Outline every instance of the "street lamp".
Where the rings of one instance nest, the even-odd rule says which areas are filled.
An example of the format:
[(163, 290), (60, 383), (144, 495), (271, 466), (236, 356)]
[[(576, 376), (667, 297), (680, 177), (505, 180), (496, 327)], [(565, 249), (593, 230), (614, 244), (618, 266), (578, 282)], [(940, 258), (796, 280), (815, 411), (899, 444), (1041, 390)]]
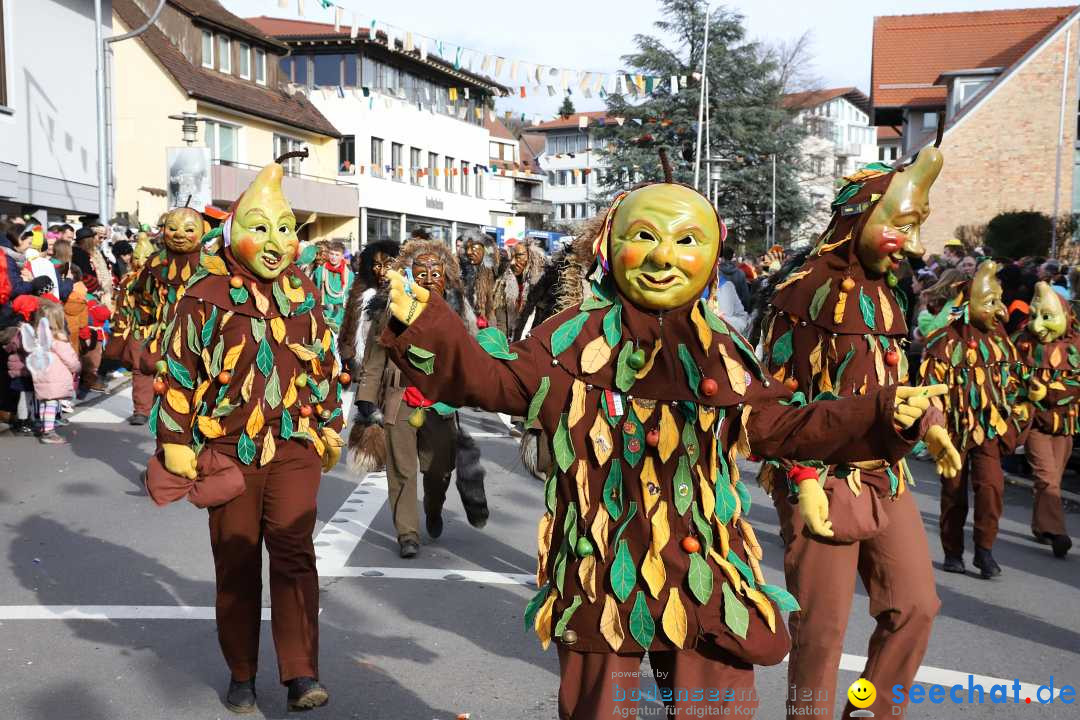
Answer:
[(182, 140), (188, 146), (192, 146), (197, 142), (198, 130), (198, 122), (204, 122), (210, 119), (200, 116), (195, 113), (185, 111), (178, 115), (169, 115), (169, 119), (179, 120), (182, 121)]

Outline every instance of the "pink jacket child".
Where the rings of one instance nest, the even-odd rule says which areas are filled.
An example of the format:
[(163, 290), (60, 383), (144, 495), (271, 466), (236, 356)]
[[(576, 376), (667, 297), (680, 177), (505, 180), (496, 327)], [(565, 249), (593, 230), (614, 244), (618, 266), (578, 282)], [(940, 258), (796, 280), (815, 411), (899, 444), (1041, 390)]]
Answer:
[(68, 340), (54, 339), (46, 321), (43, 317), (36, 333), (31, 323), (22, 323), (19, 331), (9, 344), (8, 373), (13, 378), (31, 376), (33, 380), (33, 388), (37, 400), (58, 400), (72, 397), (74, 393), (72, 378), (81, 368), (81, 362)]

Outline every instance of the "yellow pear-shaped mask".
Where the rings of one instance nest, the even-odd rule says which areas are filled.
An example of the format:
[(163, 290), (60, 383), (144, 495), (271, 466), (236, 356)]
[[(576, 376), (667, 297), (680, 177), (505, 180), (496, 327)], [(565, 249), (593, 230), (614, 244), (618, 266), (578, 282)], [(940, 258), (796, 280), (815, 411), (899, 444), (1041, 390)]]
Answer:
[(1033, 335), (1037, 337), (1040, 343), (1046, 344), (1055, 341), (1065, 333), (1068, 325), (1068, 314), (1065, 307), (1063, 298), (1046, 282), (1041, 281), (1036, 284), (1033, 300), (1030, 305), (1029, 327)]
[(969, 295), (969, 318), (972, 325), (985, 332), (991, 332), (996, 328), (999, 321), (1004, 319), (1006, 315), (1006, 309), (1002, 301), (1002, 287), (997, 277), (999, 265), (991, 260), (985, 260), (978, 267), (971, 281)]
[(164, 220), (163, 229), (164, 243), (169, 250), (178, 253), (189, 253), (198, 249), (203, 232), (204, 221), (199, 212), (192, 208), (184, 207), (174, 209), (167, 214)]
[(296, 219), (281, 187), (284, 170), (280, 164), (272, 163), (263, 168), (241, 197), (229, 222), (229, 242), (233, 256), (256, 276), (265, 280), (273, 280), (293, 263), (297, 255), (299, 243), (296, 233)]

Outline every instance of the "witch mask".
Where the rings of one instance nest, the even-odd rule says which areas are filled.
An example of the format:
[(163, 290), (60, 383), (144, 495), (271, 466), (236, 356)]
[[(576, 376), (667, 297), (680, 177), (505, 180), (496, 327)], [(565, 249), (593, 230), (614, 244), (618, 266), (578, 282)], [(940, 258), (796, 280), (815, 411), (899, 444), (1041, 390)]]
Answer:
[(238, 202), (230, 221), (229, 243), (234, 257), (255, 275), (264, 280), (274, 280), (293, 263), (297, 256), (299, 242), (296, 233), (296, 219), (282, 191), (283, 167), (275, 162), (263, 168)]

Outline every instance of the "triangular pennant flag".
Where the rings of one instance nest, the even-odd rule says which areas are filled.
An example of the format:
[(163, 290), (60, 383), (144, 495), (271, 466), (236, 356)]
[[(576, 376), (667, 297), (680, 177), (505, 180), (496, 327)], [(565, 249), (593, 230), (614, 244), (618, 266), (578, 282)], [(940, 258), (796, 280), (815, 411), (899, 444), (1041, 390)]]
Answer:
[(350, 37), (354, 40), (358, 38), (359, 30), (359, 24), (358, 17), (356, 13), (352, 13), (351, 29), (350, 33)]
[(502, 75), (503, 70), (505, 62), (505, 59), (501, 57), (496, 57), (495, 64), (495, 77), (497, 78)]
[(339, 6), (335, 6), (335, 10), (334, 17), (335, 17), (334, 26), (335, 33), (339, 33), (341, 31), (341, 27), (343, 14), (343, 9)]
[(297, 0), (297, 12), (300, 17), (304, 17), (304, 0)]
[(414, 49), (413, 37), (412, 32), (406, 32), (405, 36), (404, 47), (404, 51), (408, 53), (412, 53)]
[(419, 47), (420, 57), (422, 61), (426, 61), (428, 55), (427, 38), (421, 38), (419, 43)]
[(516, 80), (518, 76), (519, 64), (518, 60), (512, 60), (511, 64), (510, 73), (510, 80), (512, 81)]
[(679, 91), (679, 81), (677, 75), (672, 75), (670, 79), (670, 89), (672, 95), (677, 95)]
[(588, 127), (589, 117), (583, 113), (579, 116), (578, 120), (578, 124), (579, 128), (584, 129)]

